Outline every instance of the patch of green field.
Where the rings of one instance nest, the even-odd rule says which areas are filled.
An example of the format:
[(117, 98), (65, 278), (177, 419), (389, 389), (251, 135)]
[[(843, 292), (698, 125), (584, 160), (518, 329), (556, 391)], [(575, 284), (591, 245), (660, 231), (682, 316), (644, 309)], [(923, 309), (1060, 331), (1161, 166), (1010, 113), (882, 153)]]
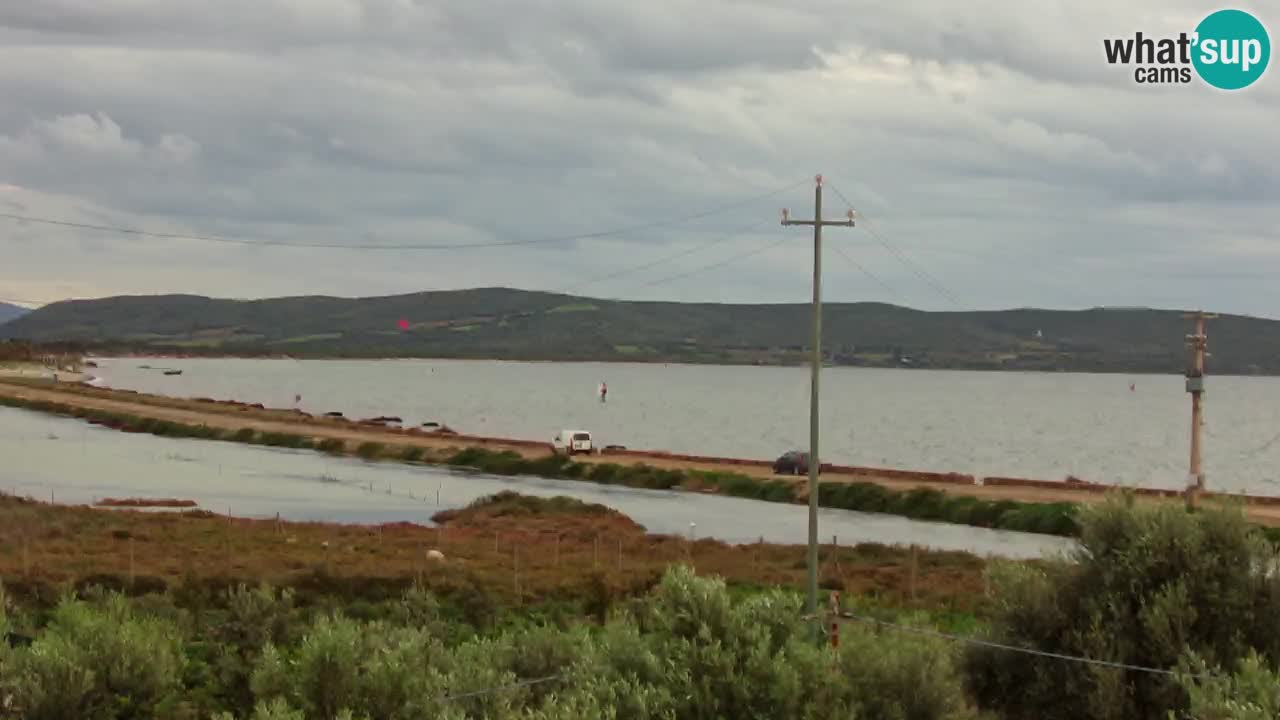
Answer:
[(175, 340), (164, 341), (165, 345), (176, 347), (186, 347), (190, 348), (201, 347), (216, 347), (220, 346), (225, 342), (225, 338), (197, 338), (193, 339)]
[(649, 354), (653, 353), (653, 349), (647, 346), (631, 345), (613, 345), (614, 350), (620, 354), (628, 355), (639, 354)]
[(549, 314), (555, 314), (581, 312), (591, 312), (599, 310), (598, 306), (587, 303), (578, 303), (576, 304), (567, 304), (554, 307), (546, 311)]
[(293, 344), (329, 340), (339, 339), (343, 337), (342, 333), (318, 333), (315, 334), (292, 337), (274, 341), (268, 344)]

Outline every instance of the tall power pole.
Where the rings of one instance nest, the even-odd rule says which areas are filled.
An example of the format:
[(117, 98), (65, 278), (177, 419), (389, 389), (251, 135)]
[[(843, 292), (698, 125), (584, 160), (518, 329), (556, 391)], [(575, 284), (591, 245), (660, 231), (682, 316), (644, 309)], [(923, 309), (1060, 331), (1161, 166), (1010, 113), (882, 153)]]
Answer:
[(1184, 318), (1195, 320), (1195, 332), (1186, 336), (1187, 345), (1192, 353), (1186, 374), (1186, 391), (1192, 395), (1192, 406), (1189, 473), (1186, 491), (1186, 504), (1189, 509), (1193, 509), (1205, 487), (1205, 477), (1201, 467), (1202, 455), (1201, 432), (1203, 423), (1202, 410), (1202, 397), (1204, 390), (1204, 363), (1207, 345), (1206, 321), (1218, 316), (1201, 311), (1185, 314)]
[(822, 176), (815, 176), (815, 207), (813, 220), (792, 220), (787, 209), (782, 210), (782, 226), (811, 225), (814, 229), (811, 372), (810, 427), (810, 443), (808, 459), (809, 496), (808, 531), (808, 542), (807, 613), (812, 616), (817, 614), (818, 533), (817, 520), (819, 500), (818, 478), (821, 462), (819, 452), (819, 383), (822, 360), (821, 341), (821, 291), (822, 227), (827, 226), (839, 226), (852, 227), (854, 223), (854, 213), (850, 208), (845, 220), (832, 221), (822, 220)]

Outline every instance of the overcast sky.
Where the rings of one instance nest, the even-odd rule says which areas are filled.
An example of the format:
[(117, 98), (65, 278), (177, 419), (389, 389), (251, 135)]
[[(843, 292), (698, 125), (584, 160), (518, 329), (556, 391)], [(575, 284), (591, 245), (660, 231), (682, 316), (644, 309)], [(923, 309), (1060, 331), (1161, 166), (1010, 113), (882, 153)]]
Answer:
[[(1103, 59), (1102, 38), (1187, 31), (1216, 6), (1185, 0), (1080, 1), (1054, 0), (788, 0), (784, 2), (533, 0), (0, 0), (0, 212), (76, 222), (249, 240), (363, 245), (488, 243), (593, 233), (734, 207), (694, 220), (585, 240), (515, 247), (437, 251), (268, 248), (108, 233), (0, 219), (0, 298), (35, 300), (173, 291), (242, 298), (300, 294), (371, 295), (480, 286), (507, 286), (629, 298), (748, 302), (806, 301), (809, 296), (810, 231), (778, 226), (779, 207), (810, 217), (814, 172), (827, 176), (826, 215), (844, 215), (841, 191), (878, 231), (828, 229), (825, 292), (827, 300), (879, 300), (928, 309), (1137, 305), (1207, 309), (1279, 317), (1280, 66), (1248, 90), (1225, 94), (1200, 85), (1142, 86)], [(1278, 37), (1280, 11), (1247, 4)]]

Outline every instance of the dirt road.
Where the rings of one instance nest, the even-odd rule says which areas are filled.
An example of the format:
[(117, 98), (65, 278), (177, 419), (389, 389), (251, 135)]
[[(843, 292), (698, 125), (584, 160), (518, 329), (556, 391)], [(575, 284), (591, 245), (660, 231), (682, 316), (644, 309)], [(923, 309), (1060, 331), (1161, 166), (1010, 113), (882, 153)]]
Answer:
[[(332, 418), (311, 416), (292, 410), (268, 409), (233, 403), (174, 398), (78, 385), (39, 385), (0, 381), (0, 396), (60, 403), (72, 406), (124, 413), (162, 420), (234, 430), (249, 428), (262, 432), (292, 433), (318, 439), (338, 439), (353, 447), (365, 441), (443, 451), (474, 447), (515, 452), (530, 459), (551, 454), (550, 445), (525, 441), (442, 435), (367, 425)], [(1065, 486), (1059, 488), (973, 485), (878, 476), (861, 472), (854, 474), (824, 471), (823, 482), (872, 482), (897, 491), (926, 486), (949, 494), (993, 500), (1046, 503), (1051, 502), (1093, 503), (1104, 499), (1102, 493), (1084, 491)], [(645, 464), (661, 468), (731, 472), (757, 477), (775, 477), (768, 466), (720, 462), (699, 462), (661, 457), (600, 455), (574, 458), (589, 463)], [(1253, 522), (1280, 527), (1280, 505), (1250, 505), (1246, 509)], [(801, 498), (807, 494), (805, 478), (795, 478)], [(1138, 502), (1181, 502), (1153, 497), (1139, 497)]]

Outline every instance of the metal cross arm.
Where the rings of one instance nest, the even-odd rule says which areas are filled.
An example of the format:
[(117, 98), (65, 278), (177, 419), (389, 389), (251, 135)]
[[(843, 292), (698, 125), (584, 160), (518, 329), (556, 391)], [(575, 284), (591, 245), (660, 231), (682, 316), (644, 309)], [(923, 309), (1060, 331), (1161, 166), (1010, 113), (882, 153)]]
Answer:
[(795, 220), (790, 218), (789, 209), (782, 209), (782, 226), (813, 226), (819, 224), (822, 226), (830, 226), (855, 227), (855, 214), (853, 210), (849, 210), (846, 219), (842, 220)]

